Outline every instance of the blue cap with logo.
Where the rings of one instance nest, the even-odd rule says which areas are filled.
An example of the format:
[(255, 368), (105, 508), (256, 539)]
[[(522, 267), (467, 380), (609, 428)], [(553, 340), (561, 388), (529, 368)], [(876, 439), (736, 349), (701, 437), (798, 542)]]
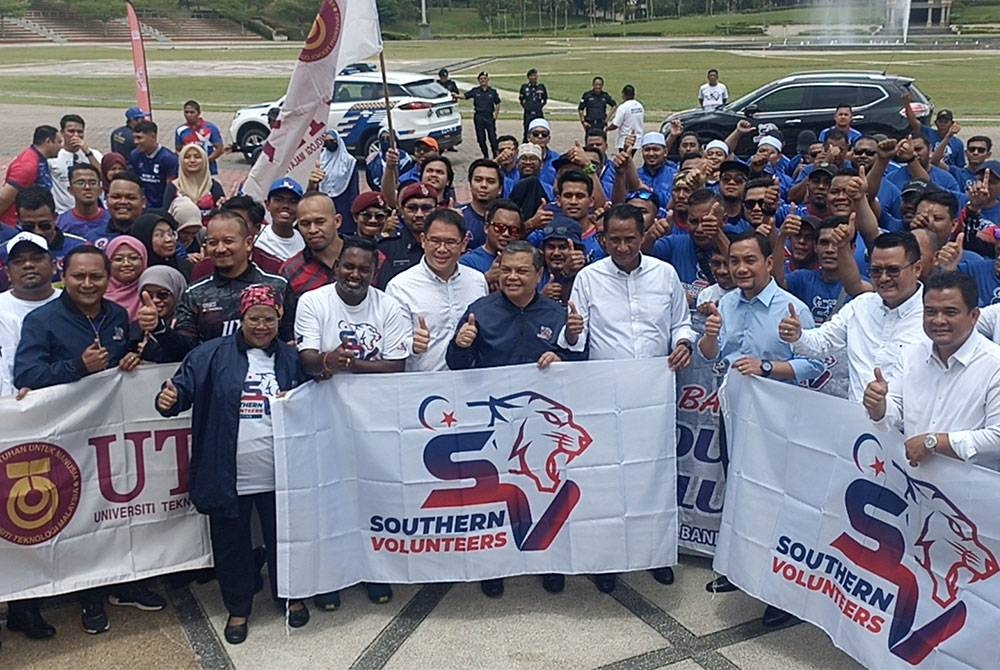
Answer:
[(290, 191), (300, 198), (304, 195), (304, 188), (296, 181), (288, 177), (284, 177), (273, 182), (268, 191), (268, 198), (277, 191), (286, 190)]
[(149, 118), (149, 113), (145, 111), (138, 107), (131, 107), (125, 111), (125, 117), (127, 121), (132, 121)]

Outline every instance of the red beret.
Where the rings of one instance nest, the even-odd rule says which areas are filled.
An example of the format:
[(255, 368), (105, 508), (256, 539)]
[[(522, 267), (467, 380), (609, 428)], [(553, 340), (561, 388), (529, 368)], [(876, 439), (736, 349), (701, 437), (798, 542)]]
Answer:
[(404, 188), (399, 195), (399, 204), (403, 205), (408, 201), (415, 198), (431, 198), (437, 203), (439, 196), (437, 189), (430, 185), (422, 183), (414, 183)]
[(377, 207), (383, 209), (388, 209), (388, 208), (380, 193), (376, 191), (368, 191), (357, 196), (353, 202), (350, 210), (352, 215), (356, 215), (361, 212), (371, 207)]

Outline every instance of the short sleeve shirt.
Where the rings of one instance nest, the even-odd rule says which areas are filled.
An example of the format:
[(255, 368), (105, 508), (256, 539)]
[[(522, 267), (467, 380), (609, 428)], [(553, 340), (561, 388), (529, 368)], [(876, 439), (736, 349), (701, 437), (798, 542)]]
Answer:
[(604, 122), (607, 117), (607, 107), (613, 107), (618, 103), (604, 90), (598, 95), (592, 90), (588, 90), (582, 94), (578, 107), (579, 111), (584, 111), (585, 119), (592, 121)]
[[(175, 149), (179, 152), (183, 146), (190, 144), (198, 144), (205, 150), (206, 154), (211, 155), (216, 147), (223, 145), (224, 141), (220, 129), (214, 124), (202, 119), (196, 127), (192, 128), (186, 125), (179, 126), (175, 131)], [(210, 162), (210, 174), (218, 175), (218, 168), (215, 160)]]
[(129, 164), (142, 183), (148, 208), (162, 208), (164, 199), (164, 194), (167, 183), (178, 176), (178, 164), (177, 155), (165, 147), (160, 146), (152, 156), (148, 156), (138, 149), (134, 149), (129, 159)]
[(713, 110), (723, 105), (728, 99), (728, 90), (725, 84), (719, 83), (713, 86), (703, 82), (699, 90), (698, 98), (705, 110)]
[(471, 89), (465, 93), (465, 99), (473, 99), (474, 115), (481, 117), (493, 117), (496, 108), (501, 102), (498, 92), (492, 87), (488, 87), (484, 89), (480, 86)]
[(401, 360), (409, 357), (412, 340), (412, 324), (394, 298), (375, 288), (369, 288), (366, 298), (356, 306), (347, 305), (337, 293), (335, 283), (305, 293), (301, 296), (296, 310), (295, 327), (296, 339), (300, 350), (309, 349), (325, 352), (334, 351), (343, 341), (362, 360)]
[[(9, 184), (19, 191), (34, 186), (38, 186), (51, 191), (52, 185), (52, 179), (48, 162), (42, 154), (31, 145), (16, 157), (9, 165), (3, 182)], [(0, 222), (13, 226), (17, 224), (16, 210), (13, 203), (5, 212), (0, 213)]]

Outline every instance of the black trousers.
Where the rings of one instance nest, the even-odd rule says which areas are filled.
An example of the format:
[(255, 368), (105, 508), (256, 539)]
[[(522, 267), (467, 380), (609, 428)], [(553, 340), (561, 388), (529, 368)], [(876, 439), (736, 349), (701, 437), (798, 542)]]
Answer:
[(252, 610), (256, 578), (258, 571), (254, 560), (251, 527), (252, 511), (256, 509), (260, 522), (266, 548), (269, 579), (272, 597), (277, 598), (276, 572), (276, 526), (275, 493), (268, 492), (238, 497), (239, 513), (238, 518), (210, 517), (210, 531), (216, 576), (224, 603), (229, 614), (234, 617), (248, 617)]
[(528, 140), (529, 132), (528, 128), (531, 121), (537, 118), (544, 118), (542, 109), (532, 110), (525, 109), (523, 113), (523, 137), (522, 142), (527, 144)]
[(497, 154), (498, 150), (498, 145), (495, 120), (491, 117), (474, 116), (474, 124), (477, 142), (484, 158), (488, 159)]

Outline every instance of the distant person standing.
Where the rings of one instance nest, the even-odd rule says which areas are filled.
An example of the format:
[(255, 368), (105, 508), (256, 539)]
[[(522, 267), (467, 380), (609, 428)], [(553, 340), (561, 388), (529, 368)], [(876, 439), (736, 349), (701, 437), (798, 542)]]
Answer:
[(50, 191), (52, 187), (52, 178), (48, 160), (56, 158), (62, 147), (62, 137), (56, 128), (48, 125), (35, 127), (31, 144), (10, 162), (0, 189), (0, 223), (7, 225), (7, 229), (0, 228), (0, 242), (13, 237), (12, 229), (17, 223), (15, 200), (19, 191), (34, 186), (39, 186)]
[(598, 76), (592, 80), (592, 89), (584, 92), (578, 106), (580, 121), (585, 131), (594, 128), (603, 130), (607, 122), (608, 107), (613, 108), (618, 104), (608, 93), (603, 90), (604, 82), (603, 78)]
[(707, 82), (702, 84), (699, 89), (698, 96), (699, 103), (702, 109), (707, 111), (711, 111), (728, 103), (729, 97), (728, 89), (724, 83), (719, 82), (719, 77), (718, 70), (713, 68), (708, 70), (707, 75)]
[(149, 208), (162, 208), (166, 186), (178, 176), (178, 156), (158, 142), (158, 126), (152, 121), (140, 121), (133, 130), (135, 148), (129, 156), (129, 166), (133, 173), (140, 179)]
[(539, 83), (537, 69), (532, 68), (527, 71), (528, 82), (521, 85), (519, 92), (519, 101), (523, 109), (523, 135), (522, 142), (528, 142), (528, 127), (531, 121), (537, 118), (544, 118), (543, 109), (548, 100), (547, 91), (544, 84)]
[(134, 143), (133, 132), (137, 124), (142, 121), (149, 119), (150, 115), (138, 107), (131, 107), (125, 111), (125, 117), (126, 121), (125, 125), (116, 129), (111, 133), (110, 140), (111, 152), (116, 153), (128, 158), (135, 147)]
[(626, 138), (633, 134), (636, 140), (642, 138), (644, 131), (644, 106), (635, 99), (635, 88), (631, 85), (625, 85), (622, 90), (623, 101), (616, 109), (613, 119), (606, 129), (608, 131), (617, 130), (617, 148), (620, 152), (624, 147)]
[(52, 194), (55, 201), (57, 215), (72, 209), (74, 205), (74, 198), (70, 191), (70, 174), (75, 165), (86, 163), (99, 170), (103, 154), (95, 149), (90, 148), (84, 136), (85, 130), (85, 120), (77, 114), (66, 114), (60, 120), (60, 129), (63, 140), (63, 146), (56, 157), (48, 159), (52, 182)]
[(498, 116), (501, 100), (497, 91), (489, 85), (489, 74), (483, 70), (477, 77), (479, 85), (466, 92), (464, 98), (473, 100), (474, 114), (473, 118), (477, 141), (484, 158), (488, 159), (497, 154), (498, 150), (498, 145), (496, 129), (496, 120)]
[(439, 70), (437, 83), (451, 94), (454, 101), (460, 100), (461, 95), (457, 85), (454, 81), (449, 78), (449, 73), (447, 69), (443, 68)]
[(201, 118), (201, 109), (199, 103), (193, 100), (188, 100), (183, 107), (183, 113), (185, 120), (185, 124), (178, 126), (175, 131), (175, 149), (179, 154), (184, 146), (190, 144), (199, 144), (208, 156), (210, 175), (218, 175), (217, 159), (225, 153), (225, 144), (220, 129), (214, 124)]

